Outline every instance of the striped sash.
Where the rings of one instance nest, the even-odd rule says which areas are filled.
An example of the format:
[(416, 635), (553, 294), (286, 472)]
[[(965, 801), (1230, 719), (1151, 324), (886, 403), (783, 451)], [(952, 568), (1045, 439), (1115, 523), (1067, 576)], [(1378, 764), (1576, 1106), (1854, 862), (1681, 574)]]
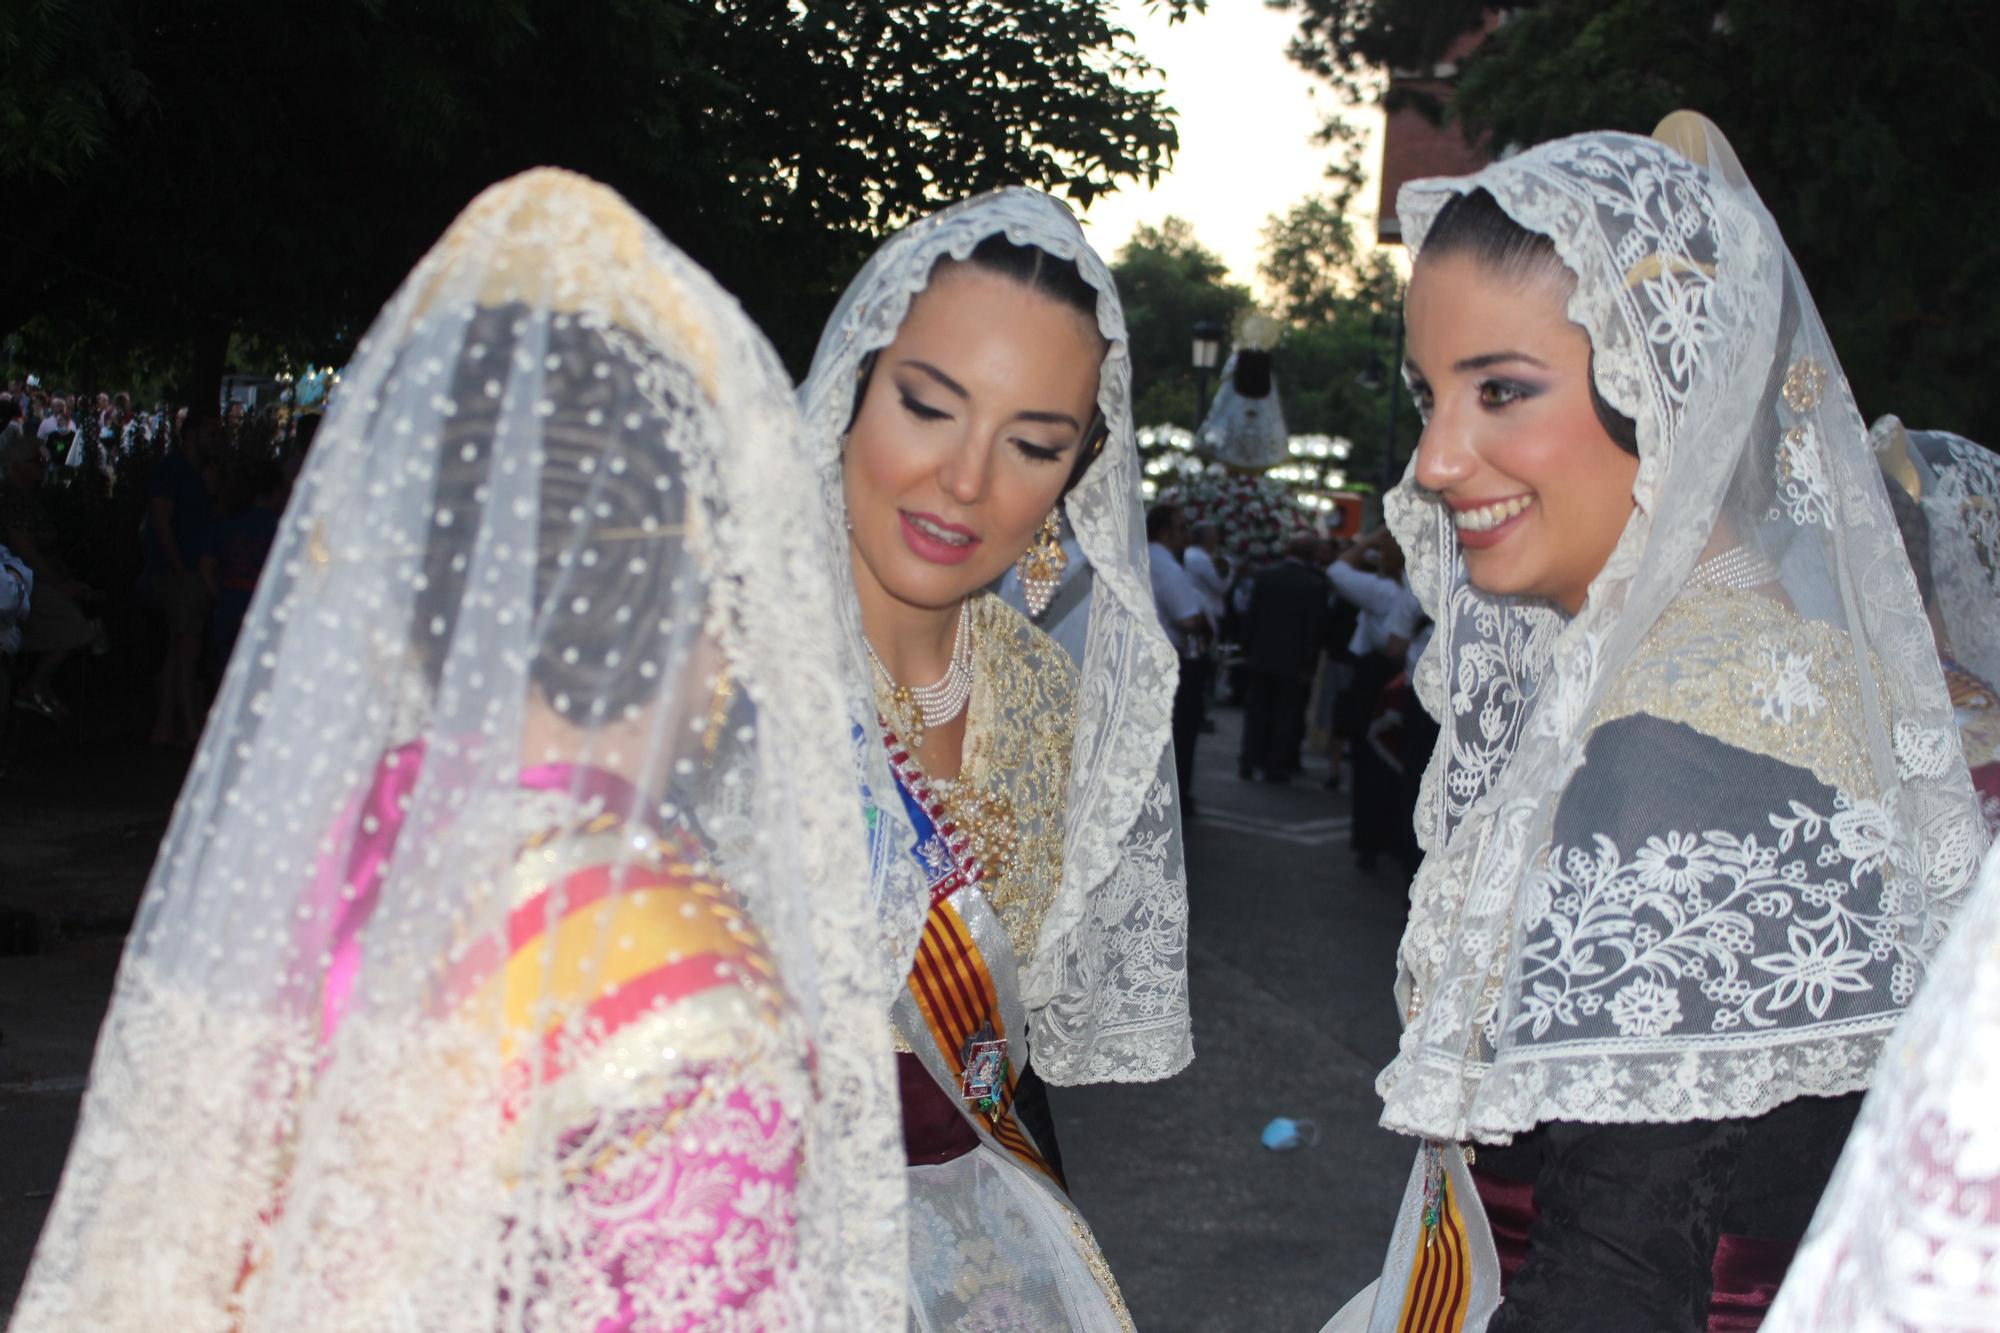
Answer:
[[(962, 1072), (972, 1042), (990, 1033), (991, 1039), (1008, 1040), (1002, 1008), (988, 964), (962, 916), (949, 900), (939, 900), (929, 912), (907, 986), (947, 1067)], [(996, 1141), (1026, 1165), (1056, 1183), (1058, 1179), (1013, 1112), (1019, 1073), (1011, 1057), (1005, 1071), (1004, 1085), (992, 1110), (971, 1112)], [(946, 1089), (955, 1097), (962, 1097), (963, 1088)], [(1017, 1041), (1009, 1041), (1010, 1052), (1021, 1048)]]
[(1472, 1287), (1472, 1265), (1465, 1224), (1450, 1175), (1444, 1168), (1441, 1152), (1458, 1150), (1455, 1145), (1444, 1149), (1427, 1143), (1424, 1148), (1424, 1217), (1416, 1232), (1416, 1250), (1396, 1327), (1396, 1333), (1459, 1333), (1466, 1319)]

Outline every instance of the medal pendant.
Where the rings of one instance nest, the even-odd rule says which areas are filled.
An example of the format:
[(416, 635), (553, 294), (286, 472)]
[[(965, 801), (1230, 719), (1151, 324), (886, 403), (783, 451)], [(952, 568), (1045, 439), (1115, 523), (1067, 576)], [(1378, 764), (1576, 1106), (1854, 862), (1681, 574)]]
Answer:
[(1005, 1090), (1008, 1067), (1005, 1039), (991, 1036), (990, 1026), (966, 1045), (961, 1095), (978, 1110), (990, 1114), (998, 1110)]

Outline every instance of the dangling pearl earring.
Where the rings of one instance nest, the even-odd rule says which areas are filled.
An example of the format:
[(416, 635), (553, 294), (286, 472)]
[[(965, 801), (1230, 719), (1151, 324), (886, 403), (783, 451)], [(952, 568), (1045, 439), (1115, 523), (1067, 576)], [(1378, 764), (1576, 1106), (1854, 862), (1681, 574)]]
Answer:
[(1052, 510), (1017, 563), (1017, 570), (1022, 584), (1024, 599), (1030, 618), (1039, 618), (1046, 609), (1059, 585), (1069, 560), (1061, 545), (1059, 520), (1056, 511)]

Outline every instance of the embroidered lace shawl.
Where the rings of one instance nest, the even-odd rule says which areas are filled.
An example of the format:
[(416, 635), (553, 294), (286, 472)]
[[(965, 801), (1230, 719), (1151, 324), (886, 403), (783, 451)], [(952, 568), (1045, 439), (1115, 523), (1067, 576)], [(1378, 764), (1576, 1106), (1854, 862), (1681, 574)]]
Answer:
[(1962, 436), (1936, 431), (1908, 432), (1913, 460), (1925, 479), (1920, 503), (1931, 534), (1931, 572), (1935, 593), (1947, 631), (1951, 655), (1987, 685), (2000, 689), (2000, 455)]
[[(1178, 1071), (1192, 1056), (1186, 968), (1187, 913), (1184, 859), (1171, 750), (1171, 704), (1179, 663), (1153, 612), (1130, 402), (1131, 371), (1122, 311), (1110, 273), (1065, 205), (1032, 189), (1008, 188), (943, 209), (887, 239), (850, 285), (826, 327), (800, 397), (805, 443), (824, 486), (827, 559), (839, 570), (849, 565), (840, 459), (862, 356), (888, 345), (939, 260), (966, 257), (983, 239), (998, 234), (1073, 261), (1098, 294), (1097, 324), (1107, 343), (1097, 398), (1110, 432), (1100, 455), (1064, 501), (1065, 514), (1095, 573), (1064, 803), (1061, 875), (1035, 938), (1022, 955), (1034, 1064), (1051, 1084), (1159, 1079)], [(922, 913), (889, 923), (892, 940), (913, 942)], [(843, 613), (858, 627), (859, 613), (849, 583), (843, 583)]]
[[(1793, 1097), (1861, 1088), (1943, 935), (1984, 843), (1935, 653), (1865, 433), (1812, 302), (1769, 215), (1718, 134), (1699, 165), (1657, 141), (1602, 132), (1547, 143), (1466, 178), (1406, 184), (1398, 208), (1414, 255), (1449, 197), (1482, 187), (1521, 225), (1550, 237), (1576, 281), (1568, 315), (1590, 335), (1598, 391), (1638, 426), (1637, 508), (1577, 615), (1472, 587), (1445, 506), (1407, 475), (1387, 503), (1417, 594), (1438, 624), (1415, 685), (1443, 729), (1421, 788), (1417, 830), (1426, 851), (1399, 954), (1398, 995), (1408, 1019), (1397, 1057), (1379, 1079), (1388, 1127), (1433, 1138), (1504, 1140), (1545, 1120), (1665, 1121), (1754, 1115)], [(1740, 546), (1776, 566), (1777, 580), (1751, 592), (1690, 586), (1697, 562)]]
[(1927, 538), (1930, 605), (1961, 740), (1990, 833), (2000, 833), (2000, 456), (1960, 436), (1944, 432), (1906, 430), (1895, 416), (1884, 416), (1871, 427), (1871, 441), (1891, 481), (1917, 497)]

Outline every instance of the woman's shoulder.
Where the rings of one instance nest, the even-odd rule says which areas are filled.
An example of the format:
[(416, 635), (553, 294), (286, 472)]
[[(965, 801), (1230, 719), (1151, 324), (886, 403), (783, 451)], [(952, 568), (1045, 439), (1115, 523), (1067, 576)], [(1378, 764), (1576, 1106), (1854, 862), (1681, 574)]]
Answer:
[(1850, 639), (1835, 626), (1802, 616), (1785, 602), (1756, 591), (1725, 588), (1693, 588), (1670, 604), (1630, 660), (1612, 676), (1596, 710), (1594, 730), (1643, 716), (1680, 724), (1710, 739), (1812, 773), (1830, 785), (1855, 794), (1873, 794), (1874, 782), (1867, 744), (1861, 730), (1861, 685)]

